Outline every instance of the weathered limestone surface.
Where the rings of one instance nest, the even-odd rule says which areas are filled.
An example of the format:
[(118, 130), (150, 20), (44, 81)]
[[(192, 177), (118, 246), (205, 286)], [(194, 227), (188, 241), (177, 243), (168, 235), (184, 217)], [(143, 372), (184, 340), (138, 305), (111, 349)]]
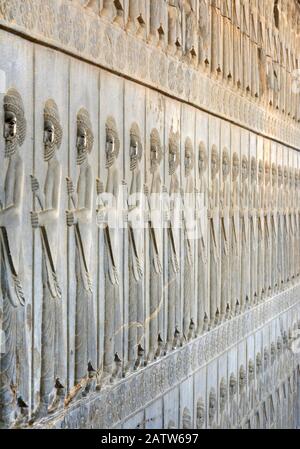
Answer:
[(296, 69), (299, 69), (300, 9), (297, 1), (150, 0), (85, 0), (0, 0), (0, 127), (4, 129), (0, 142), (0, 427), (69, 428), (294, 428), (300, 426), (300, 362), (298, 352), (300, 325), (300, 111)]

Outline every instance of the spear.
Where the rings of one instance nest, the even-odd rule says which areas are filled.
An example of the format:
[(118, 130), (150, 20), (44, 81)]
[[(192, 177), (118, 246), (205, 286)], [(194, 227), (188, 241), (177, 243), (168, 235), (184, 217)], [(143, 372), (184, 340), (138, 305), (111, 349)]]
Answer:
[[(50, 265), (51, 273), (48, 274), (52, 276), (52, 277), (55, 289), (55, 293), (53, 292), (51, 293), (53, 297), (57, 297), (60, 299), (62, 295), (61, 294), (61, 290), (58, 283), (56, 271), (52, 255), (48, 237), (47, 232), (44, 226), (40, 227), (42, 239), (45, 251), (47, 255)], [(33, 192), (39, 203), (40, 207), (42, 211), (44, 210), (41, 198), (39, 194), (39, 185), (38, 180), (31, 175), (31, 179), (36, 181), (35, 182), (35, 188)]]
[[(104, 232), (109, 256), (113, 268), (113, 272), (114, 278), (112, 281), (114, 285), (119, 285), (119, 280), (117, 267), (115, 261), (111, 240), (109, 227), (107, 223), (104, 229)], [(103, 194), (104, 192), (104, 187), (103, 183), (98, 177), (96, 180), (97, 194), (98, 196)]]

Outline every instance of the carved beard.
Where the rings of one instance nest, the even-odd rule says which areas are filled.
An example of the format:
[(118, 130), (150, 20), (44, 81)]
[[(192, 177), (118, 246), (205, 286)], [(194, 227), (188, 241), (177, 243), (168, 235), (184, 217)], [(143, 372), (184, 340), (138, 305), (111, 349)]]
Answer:
[(87, 151), (86, 149), (82, 150), (83, 149), (78, 149), (77, 156), (77, 165), (81, 165), (85, 162), (87, 155)]
[(55, 152), (55, 144), (47, 144), (49, 145), (45, 145), (44, 150), (44, 161), (46, 162), (50, 161), (53, 157)]
[(11, 140), (6, 140), (5, 143), (5, 158), (9, 158), (15, 154), (18, 147), (17, 137), (16, 139), (16, 137)]
[(169, 163), (169, 174), (170, 176), (174, 175), (175, 172), (177, 167), (176, 161), (173, 161)]
[(137, 168), (138, 162), (138, 158), (135, 154), (135, 156), (131, 156), (130, 161), (130, 170), (133, 171)]
[(106, 169), (108, 169), (112, 167), (116, 159), (115, 155), (116, 154), (108, 152), (110, 153), (107, 154), (106, 161)]

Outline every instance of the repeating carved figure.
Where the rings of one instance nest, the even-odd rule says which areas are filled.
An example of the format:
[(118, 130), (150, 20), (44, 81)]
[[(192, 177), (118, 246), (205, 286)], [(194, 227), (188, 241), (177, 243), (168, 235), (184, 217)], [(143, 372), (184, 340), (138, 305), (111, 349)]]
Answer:
[(240, 303), (243, 310), (249, 302), (250, 292), (249, 286), (250, 282), (249, 277), (250, 274), (249, 269), (249, 260), (250, 256), (249, 249), (249, 221), (248, 217), (249, 203), (249, 197), (248, 178), (249, 170), (248, 159), (245, 155), (242, 159), (241, 170), (241, 177), (242, 183), (240, 191), (240, 244), (241, 252), (240, 250), (241, 260), (241, 290)]
[(208, 421), (209, 425), (208, 428), (211, 429), (216, 429), (217, 427), (216, 417), (217, 413), (217, 397), (216, 392), (214, 388), (211, 388), (209, 394), (208, 403), (209, 401), (208, 414)]
[(222, 429), (229, 429), (230, 427), (230, 421), (227, 409), (228, 407), (228, 395), (227, 386), (226, 382), (224, 378), (222, 378), (220, 384), (220, 396), (219, 400), (220, 404), (220, 423), (219, 428)]
[(241, 30), (241, 15), (240, 0), (232, 0), (232, 11), (233, 33), (233, 53), (234, 57), (233, 74), (233, 80), (236, 86), (240, 87), (242, 83), (242, 78), (241, 74), (242, 70), (241, 43), (240, 28)]
[(185, 30), (185, 54), (188, 59), (196, 58), (198, 55), (198, 44), (197, 39), (198, 41), (197, 24), (198, 26), (197, 19), (197, 15), (196, 10), (197, 6), (197, 0), (183, 0), (183, 8), (185, 19), (185, 24), (184, 22)]
[(105, 381), (107, 378), (116, 379), (121, 373), (121, 358), (120, 360), (122, 345), (121, 338), (122, 334), (121, 323), (121, 316), (119, 292), (119, 272), (118, 241), (118, 218), (119, 188), (120, 190), (118, 159), (120, 147), (120, 142), (115, 121), (113, 117), (109, 117), (106, 122), (106, 158), (107, 180), (105, 190), (101, 181), (97, 179), (98, 209), (98, 214), (97, 219), (99, 224), (103, 226), (105, 245), (104, 267), (105, 273), (105, 314), (104, 337), (104, 346), (103, 375)]
[(196, 425), (197, 429), (201, 429), (205, 428), (206, 416), (205, 417), (206, 413), (205, 404), (202, 398), (200, 398), (197, 403), (197, 412)]
[(129, 0), (129, 9), (128, 16), (127, 31), (131, 32), (131, 33), (140, 35), (141, 37), (145, 37), (146, 29), (146, 24), (145, 19), (146, 21), (145, 12), (145, 3), (140, 1), (141, 0)]
[(71, 179), (67, 177), (67, 191), (73, 208), (67, 212), (67, 226), (74, 227), (76, 247), (76, 259), (75, 263), (76, 281), (76, 308), (75, 331), (75, 382), (79, 383), (81, 379), (85, 376), (89, 359), (95, 364), (93, 348), (95, 337), (95, 331), (93, 328), (93, 319), (94, 315), (93, 306), (93, 297), (91, 267), (92, 235), (92, 223), (94, 191), (93, 170), (88, 158), (93, 148), (94, 139), (90, 117), (88, 111), (83, 108), (77, 113), (77, 139), (76, 144), (77, 160), (77, 164), (80, 168), (76, 193)]
[(150, 2), (150, 29), (149, 42), (155, 45), (159, 44), (159, 45), (163, 46), (165, 42), (165, 37), (167, 36), (168, 26), (167, 22), (168, 4), (167, 0), (154, 0)]
[(151, 182), (149, 204), (149, 210), (150, 214), (149, 221), (149, 233), (150, 247), (149, 251), (150, 269), (150, 290), (149, 294), (150, 298), (149, 336), (149, 351), (147, 361), (151, 362), (154, 358), (161, 350), (162, 342), (159, 333), (159, 314), (162, 308), (163, 295), (162, 288), (162, 244), (161, 225), (162, 221), (161, 216), (161, 204), (162, 182), (160, 172), (160, 166), (162, 158), (162, 150), (160, 138), (158, 132), (155, 128), (151, 133), (150, 158), (151, 165), (150, 169), (152, 177)]
[(210, 320), (211, 326), (214, 326), (216, 318), (218, 314), (218, 297), (219, 293), (218, 282), (218, 272), (220, 256), (219, 253), (218, 228), (219, 218), (219, 183), (218, 179), (219, 167), (219, 157), (217, 147), (214, 145), (211, 152), (211, 177), (209, 195), (209, 209), (208, 213), (210, 238)]
[(194, 290), (193, 291), (194, 279), (194, 243), (195, 239), (194, 220), (194, 209), (195, 205), (194, 190), (195, 192), (193, 171), (194, 165), (194, 155), (192, 141), (187, 137), (185, 144), (185, 174), (186, 182), (185, 189), (183, 193), (184, 211), (184, 218), (183, 222), (184, 234), (184, 297), (183, 330), (183, 334), (187, 341), (194, 336), (194, 323), (196, 310)]
[(251, 176), (250, 195), (249, 204), (250, 238), (250, 301), (252, 305), (256, 305), (258, 293), (257, 278), (257, 250), (258, 246), (257, 237), (257, 233), (258, 229), (257, 224), (258, 193), (257, 184), (257, 161), (255, 157), (252, 157), (251, 162)]
[(211, 3), (211, 69), (212, 73), (216, 75), (222, 72), (223, 67), (222, 54), (222, 43), (220, 38), (221, 34), (221, 30), (222, 20), (220, 8), (220, 0), (212, 0)]
[(243, 429), (246, 425), (247, 421), (247, 416), (249, 407), (247, 393), (246, 386), (247, 388), (247, 374), (245, 369), (243, 365), (240, 367), (239, 376), (239, 412), (238, 410), (239, 422), (238, 427)]
[(208, 287), (207, 283), (208, 273), (208, 262), (207, 251), (208, 247), (207, 234), (207, 220), (208, 196), (208, 192), (206, 179), (207, 165), (207, 155), (205, 146), (202, 141), (199, 146), (199, 159), (198, 163), (199, 173), (199, 192), (197, 192), (197, 207), (199, 211), (198, 218), (198, 236), (199, 234), (198, 243), (198, 270), (197, 289), (198, 293), (197, 316), (197, 334), (200, 335), (204, 329), (204, 318), (209, 316), (210, 305), (208, 298)]
[(222, 188), (220, 192), (220, 201), (221, 241), (221, 306), (220, 311), (221, 315), (221, 319), (224, 319), (226, 313), (227, 305), (230, 304), (230, 290), (229, 267), (229, 247), (230, 243), (229, 236), (230, 232), (229, 230), (230, 198), (230, 184), (229, 180), (230, 166), (230, 157), (227, 149), (224, 149), (222, 156)]
[(206, 67), (209, 65), (211, 60), (210, 55), (210, 10), (208, 0), (199, 0), (199, 61), (200, 65), (204, 65)]
[(229, 386), (229, 408), (230, 424), (230, 428), (236, 428), (238, 421), (238, 414), (237, 393), (237, 382), (236, 377), (233, 373), (230, 375)]
[(278, 225), (278, 180), (277, 166), (274, 162), (272, 165), (272, 196), (270, 214), (270, 222), (271, 242), (272, 250), (271, 273), (271, 283), (272, 291), (276, 292), (278, 288), (278, 261), (277, 257), (278, 253), (277, 241)]
[(3, 134), (5, 141), (4, 155), (8, 162), (4, 184), (4, 201), (0, 205), (0, 244), (1, 266), (1, 283), (0, 292), (2, 296), (1, 301), (3, 321), (1, 320), (2, 327), (1, 338), (5, 339), (1, 341), (0, 368), (0, 425), (8, 427), (14, 423), (18, 413), (18, 407), (16, 395), (20, 387), (17, 383), (19, 376), (17, 365), (18, 354), (25, 342), (18, 341), (17, 325), (24, 324), (18, 322), (23, 313), (18, 314), (20, 307), (25, 306), (25, 298), (22, 286), (22, 212), (24, 197), (24, 163), (19, 150), (24, 143), (26, 135), (26, 121), (23, 101), (18, 91), (11, 87), (5, 95), (3, 103), (4, 109), (4, 127)]
[(232, 172), (231, 193), (230, 216), (230, 248), (231, 270), (231, 309), (234, 314), (236, 304), (239, 300), (240, 295), (239, 288), (239, 218), (239, 178), (240, 162), (237, 153), (234, 153), (232, 160)]
[(130, 129), (130, 169), (132, 173), (131, 184), (129, 193), (128, 216), (129, 259), (129, 290), (128, 335), (128, 371), (133, 370), (138, 360), (138, 353), (143, 352), (144, 324), (143, 292), (144, 260), (143, 248), (144, 244), (144, 234), (142, 226), (142, 207), (143, 179), (140, 165), (143, 151), (139, 127), (135, 122)]
[(289, 201), (288, 205), (289, 209), (289, 217), (288, 221), (289, 225), (289, 274), (291, 283), (295, 278), (294, 268), (295, 266), (295, 230), (294, 207), (294, 169), (290, 167), (289, 174)]
[(61, 314), (58, 305), (61, 298), (61, 292), (57, 278), (57, 266), (59, 242), (58, 227), (60, 211), (61, 184), (62, 172), (61, 165), (56, 156), (56, 151), (60, 148), (62, 140), (62, 130), (57, 106), (55, 102), (51, 99), (46, 102), (44, 110), (44, 160), (48, 163), (44, 187), (44, 193), (40, 192), (39, 183), (35, 177), (31, 176), (31, 184), (32, 190), (37, 200), (41, 210), (31, 213), (31, 220), (33, 228), (40, 228), (42, 247), (42, 273), (43, 289), (41, 335), (42, 336), (41, 357), (40, 402), (36, 412), (36, 418), (40, 417), (47, 413), (47, 409), (49, 404), (49, 396), (53, 388), (55, 377), (59, 373), (55, 372), (55, 335), (60, 331), (57, 325)]
[(264, 163), (260, 159), (258, 167), (258, 174), (259, 194), (257, 212), (258, 229), (257, 238), (258, 247), (257, 252), (257, 261), (258, 259), (257, 268), (257, 281), (258, 289), (257, 287), (258, 300), (260, 301), (265, 293), (264, 286), (264, 225), (263, 202), (263, 192), (264, 188), (263, 184), (264, 180)]
[(223, 21), (223, 72), (224, 78), (228, 80), (232, 80), (233, 74), (233, 37), (232, 14), (232, 0), (226, 0), (221, 3), (221, 10)]
[(284, 283), (288, 283), (290, 279), (289, 274), (289, 266), (290, 260), (289, 245), (290, 233), (289, 212), (288, 206), (289, 204), (289, 180), (288, 167), (284, 166), (284, 171), (283, 202), (283, 227), (284, 231), (283, 240), (284, 244), (283, 245), (283, 249), (284, 271)]
[(267, 297), (271, 291), (271, 254), (272, 250), (271, 245), (271, 237), (270, 214), (271, 199), (270, 178), (270, 165), (268, 161), (266, 161), (265, 166), (265, 182), (263, 190), (263, 203), (264, 225), (264, 290)]
[(180, 219), (179, 215), (180, 209), (180, 182), (178, 174), (178, 170), (180, 158), (179, 152), (178, 135), (171, 132), (169, 139), (169, 164), (170, 186), (169, 192), (170, 198), (170, 206), (168, 228), (167, 230), (168, 234), (168, 342), (170, 342), (173, 337), (174, 333), (181, 332), (182, 330), (180, 295), (180, 272), (179, 259)]
[(171, 54), (176, 54), (174, 53), (182, 54), (182, 49), (183, 45), (182, 40), (182, 28), (181, 17), (180, 4), (179, 0), (168, 0), (168, 49)]
[(283, 166), (279, 165), (277, 170), (278, 184), (278, 200), (277, 223), (277, 258), (278, 280), (277, 279), (280, 290), (283, 286), (284, 282), (284, 239), (284, 212), (283, 214), (284, 208), (284, 201), (283, 178), (283, 172), (282, 167)]

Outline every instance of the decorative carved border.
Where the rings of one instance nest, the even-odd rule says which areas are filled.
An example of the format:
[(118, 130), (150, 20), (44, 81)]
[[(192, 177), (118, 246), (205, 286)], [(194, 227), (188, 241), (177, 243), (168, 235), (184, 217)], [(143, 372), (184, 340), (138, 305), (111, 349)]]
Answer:
[(50, 46), (134, 80), (164, 93), (247, 128), (264, 136), (276, 140), (281, 143), (298, 149), (300, 140), (300, 126), (289, 117), (271, 109), (267, 109), (260, 102), (227, 85), (222, 81), (215, 80), (206, 74), (167, 54), (158, 48), (152, 47), (142, 40), (128, 34), (115, 23), (109, 23), (103, 18), (73, 2), (62, 0), (0, 0), (0, 27), (22, 35), (26, 38)]
[(281, 315), (293, 309), (300, 311), (300, 285), (291, 288), (275, 296), (242, 314), (224, 323), (213, 330), (173, 352), (149, 366), (144, 368), (112, 387), (107, 387), (98, 393), (94, 393), (83, 399), (79, 400), (65, 409), (60, 411), (53, 416), (42, 420), (34, 425), (35, 428), (84, 428), (88, 425), (95, 428), (111, 428), (116, 426), (140, 411), (178, 385), (216, 358), (221, 356), (224, 352), (235, 346), (240, 342)]

